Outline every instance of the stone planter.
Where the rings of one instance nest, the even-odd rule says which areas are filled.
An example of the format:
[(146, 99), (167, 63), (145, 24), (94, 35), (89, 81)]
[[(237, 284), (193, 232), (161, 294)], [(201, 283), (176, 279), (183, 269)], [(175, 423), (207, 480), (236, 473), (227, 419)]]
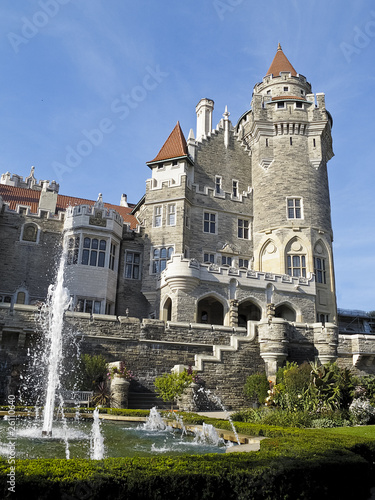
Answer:
[(111, 380), (110, 384), (111, 400), (111, 405), (110, 403), (111, 408), (117, 408), (128, 409), (128, 398), (130, 382), (124, 378), (120, 376), (115, 375)]
[(193, 382), (187, 387), (179, 398), (177, 398), (177, 404), (180, 411), (186, 411), (191, 412), (198, 411), (195, 396), (197, 391), (200, 387), (200, 385)]

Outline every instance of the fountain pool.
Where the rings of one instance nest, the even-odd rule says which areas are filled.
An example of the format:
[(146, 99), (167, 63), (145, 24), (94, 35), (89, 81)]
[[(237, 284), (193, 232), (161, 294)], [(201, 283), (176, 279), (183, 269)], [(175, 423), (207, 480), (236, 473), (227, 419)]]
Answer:
[[(182, 432), (167, 426), (163, 428), (156, 428), (148, 423), (142, 424), (135, 422), (101, 420), (100, 431), (103, 441), (105, 458), (114, 457), (155, 456), (162, 454), (173, 456), (187, 454), (225, 453), (228, 444), (216, 435), (214, 429), (208, 426), (194, 435)], [(93, 420), (86, 420), (76, 421), (71, 419), (66, 427), (63, 422), (54, 422), (52, 436), (42, 436), (40, 421), (17, 419), (16, 423), (15, 454), (17, 459), (54, 458), (66, 458), (66, 443), (69, 442), (69, 458), (101, 458), (101, 455), (95, 455), (93, 443)], [(6, 458), (10, 451), (7, 446), (9, 425), (6, 419), (2, 419), (0, 425), (0, 456)]]

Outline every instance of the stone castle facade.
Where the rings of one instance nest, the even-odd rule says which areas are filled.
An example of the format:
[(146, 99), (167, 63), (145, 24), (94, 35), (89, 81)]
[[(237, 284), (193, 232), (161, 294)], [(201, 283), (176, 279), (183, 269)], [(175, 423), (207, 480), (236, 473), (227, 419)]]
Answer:
[(153, 379), (177, 365), (193, 365), (211, 389), (219, 385), (232, 407), (243, 404), (242, 387), (247, 375), (265, 369), (271, 379), (285, 360), (319, 360), (323, 363), (339, 359), (341, 363), (367, 373), (372, 372), (375, 349), (371, 318), (359, 313), (362, 331), (347, 331), (346, 326), (353, 324), (343, 312), (345, 331), (339, 331), (339, 317), (336, 305), (327, 163), (333, 155), (331, 134), (332, 118), (326, 108), (324, 93), (313, 94), (310, 83), (295, 70), (279, 46), (266, 76), (254, 88), (250, 107), (233, 126), (227, 108), (216, 128), (212, 128), (214, 101), (205, 98), (198, 102), (196, 135), (191, 129), (187, 141), (178, 122), (155, 158), (147, 163), (150, 169), (144, 197), (135, 205), (128, 204), (125, 194), (118, 206), (105, 204), (100, 194), (96, 202), (60, 195), (58, 184), (48, 181), (36, 182), (33, 169), (27, 179), (8, 173), (2, 174), (0, 182), (0, 331), (2, 346), (4, 388), (11, 383), (10, 374), (20, 362), (31, 332), (35, 330), (32, 319), (39, 302), (44, 302), (63, 245), (66, 251), (66, 284), (72, 297), (72, 310), (66, 313), (66, 321), (84, 337), (83, 345), (87, 352), (105, 353), (110, 361), (123, 358), (138, 376), (138, 390), (153, 390)]

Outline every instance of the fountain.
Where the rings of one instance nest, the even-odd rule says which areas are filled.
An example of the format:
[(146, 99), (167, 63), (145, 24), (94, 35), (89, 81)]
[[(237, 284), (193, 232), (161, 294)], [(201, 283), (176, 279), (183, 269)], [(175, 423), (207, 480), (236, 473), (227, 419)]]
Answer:
[(51, 436), (56, 395), (56, 391), (60, 386), (60, 374), (62, 358), (63, 323), (65, 310), (69, 308), (70, 300), (68, 291), (64, 286), (64, 272), (67, 252), (64, 248), (60, 261), (55, 285), (49, 287), (47, 302), (46, 306), (48, 309), (44, 329), (45, 334), (46, 332), (48, 342), (46, 356), (48, 363), (47, 392), (44, 407), (42, 435)]
[[(31, 360), (31, 371), (34, 375), (42, 359), (46, 365), (39, 380), (47, 380), (47, 386), (43, 414), (40, 414), (40, 400), (35, 408), (35, 416), (32, 416), (30, 410), (28, 419), (18, 421), (17, 438), (18, 458), (63, 458), (70, 459), (71, 455), (78, 458), (88, 458), (99, 461), (107, 456), (147, 456), (157, 453), (180, 454), (184, 453), (197, 454), (212, 452), (225, 453), (226, 447), (224, 441), (220, 439), (212, 426), (196, 432), (195, 436), (187, 432), (180, 417), (176, 418), (182, 430), (181, 436), (177, 437), (176, 431), (165, 423), (156, 408), (152, 409), (146, 422), (142, 426), (121, 422), (100, 421), (98, 407), (93, 413), (93, 422), (80, 421), (76, 413), (75, 418), (69, 421), (64, 413), (64, 402), (61, 392), (60, 374), (62, 374), (64, 335), (64, 314), (70, 304), (69, 291), (64, 286), (64, 271), (67, 253), (64, 248), (59, 264), (55, 284), (50, 286), (47, 300), (41, 311), (41, 324), (45, 339), (45, 348), (43, 353), (37, 352)], [(5, 418), (0, 426), (0, 443), (6, 435), (7, 423)], [(56, 401), (61, 419), (54, 422), (55, 406)], [(0, 456), (7, 456), (7, 449), (0, 447)], [(33, 388), (39, 385), (30, 379), (29, 383)], [(28, 384), (23, 380), (24, 390)]]

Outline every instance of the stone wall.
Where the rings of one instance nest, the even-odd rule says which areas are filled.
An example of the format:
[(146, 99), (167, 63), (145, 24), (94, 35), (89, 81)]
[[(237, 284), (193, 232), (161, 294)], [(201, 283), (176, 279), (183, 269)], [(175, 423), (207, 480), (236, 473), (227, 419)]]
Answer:
[[(290, 323), (280, 318), (274, 318), (272, 322), (249, 322), (248, 329), (192, 323), (163, 322), (159, 320), (143, 319), (67, 312), (65, 316), (65, 324), (81, 341), (81, 353), (103, 354), (108, 362), (123, 361), (135, 375), (136, 380), (131, 383), (130, 392), (154, 392), (154, 378), (168, 372), (176, 365), (191, 365), (199, 368), (198, 375), (205, 388), (218, 396), (228, 408), (240, 408), (247, 404), (242, 392), (247, 376), (258, 371), (263, 371), (269, 361), (267, 355), (277, 352), (279, 342), (283, 349), (279, 364), (284, 360), (302, 362), (308, 360), (314, 360), (316, 356), (335, 356), (338, 347), (338, 360), (341, 365), (351, 367), (358, 373), (374, 373), (375, 336), (367, 335), (340, 336), (337, 340), (337, 328), (333, 325)], [(1, 366), (0, 389), (2, 400), (7, 394), (16, 392), (20, 372), (27, 359), (27, 348), (33, 348), (37, 327), (38, 309), (32, 306), (1, 304), (0, 309), (0, 360)], [(363, 356), (356, 356), (359, 351)]]

